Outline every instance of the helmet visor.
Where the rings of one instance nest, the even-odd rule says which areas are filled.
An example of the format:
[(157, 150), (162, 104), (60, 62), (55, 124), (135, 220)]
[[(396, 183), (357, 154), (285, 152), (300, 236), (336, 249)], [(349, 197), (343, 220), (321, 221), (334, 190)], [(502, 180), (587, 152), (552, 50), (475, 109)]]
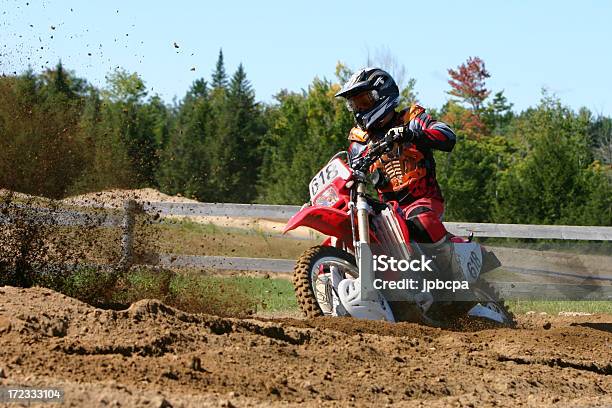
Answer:
[(373, 108), (378, 100), (379, 99), (378, 94), (375, 90), (369, 90), (357, 94), (347, 99), (347, 104), (348, 108), (351, 112), (358, 113), (364, 112), (369, 110)]

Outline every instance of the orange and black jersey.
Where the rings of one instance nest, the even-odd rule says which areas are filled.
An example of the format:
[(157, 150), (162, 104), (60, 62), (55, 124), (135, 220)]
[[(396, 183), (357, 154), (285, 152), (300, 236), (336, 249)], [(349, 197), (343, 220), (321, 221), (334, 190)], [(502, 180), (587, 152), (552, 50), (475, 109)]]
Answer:
[[(420, 198), (425, 197), (443, 200), (439, 185), (436, 180), (435, 165), (433, 154), (434, 149), (449, 152), (453, 149), (456, 141), (456, 136), (449, 126), (442, 122), (435, 120), (419, 105), (414, 105), (409, 108), (397, 113), (395, 119), (389, 127), (404, 125), (415, 132), (415, 138), (412, 143), (402, 146), (398, 146), (395, 156), (384, 157), (377, 166), (386, 176), (388, 182), (379, 188), (379, 193), (385, 201), (397, 201), (401, 204), (408, 204)], [(365, 153), (371, 136), (357, 128), (353, 128), (349, 135), (349, 154), (351, 158), (357, 157)]]

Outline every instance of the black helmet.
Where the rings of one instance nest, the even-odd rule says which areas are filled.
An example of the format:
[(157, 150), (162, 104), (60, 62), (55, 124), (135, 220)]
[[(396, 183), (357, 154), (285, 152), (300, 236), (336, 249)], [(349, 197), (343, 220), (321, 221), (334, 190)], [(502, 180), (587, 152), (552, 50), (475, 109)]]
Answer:
[(375, 127), (388, 113), (393, 111), (399, 104), (399, 89), (392, 77), (384, 70), (377, 68), (365, 68), (355, 72), (335, 96), (346, 98), (348, 109), (352, 112), (359, 127), (364, 130), (368, 130)]

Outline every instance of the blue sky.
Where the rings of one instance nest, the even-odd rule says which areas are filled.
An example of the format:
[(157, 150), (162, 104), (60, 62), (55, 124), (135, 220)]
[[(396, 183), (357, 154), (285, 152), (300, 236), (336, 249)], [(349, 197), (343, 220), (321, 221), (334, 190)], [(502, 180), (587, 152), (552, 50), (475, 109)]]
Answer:
[(337, 60), (355, 68), (364, 65), (368, 54), (382, 48), (388, 49), (415, 79), (420, 101), (426, 106), (440, 107), (447, 98), (447, 69), (458, 65), (470, 56), (481, 56), (493, 77), (487, 82), (494, 91), (503, 89), (517, 110), (537, 104), (543, 86), (557, 94), (563, 102), (575, 108), (586, 106), (596, 113), (612, 115), (612, 2), (600, 1), (333, 1), (95, 1), (68, 1), (0, 0), (0, 72), (22, 71), (29, 63), (37, 70), (56, 63), (60, 57), (66, 66), (96, 85), (103, 85), (105, 75), (116, 66), (139, 73), (151, 90), (170, 102), (174, 96), (182, 97), (194, 79), (210, 76), (220, 47), (224, 50), (227, 71), (231, 73), (242, 62), (260, 100), (271, 101), (274, 94), (281, 89), (297, 90), (307, 87), (315, 76), (332, 78)]

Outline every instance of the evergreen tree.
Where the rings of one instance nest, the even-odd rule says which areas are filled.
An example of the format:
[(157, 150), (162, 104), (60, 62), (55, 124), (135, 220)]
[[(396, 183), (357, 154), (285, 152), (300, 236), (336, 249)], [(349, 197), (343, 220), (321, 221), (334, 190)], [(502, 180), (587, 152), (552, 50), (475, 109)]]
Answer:
[(199, 79), (194, 82), (178, 108), (178, 117), (174, 127), (171, 132), (170, 139), (162, 158), (159, 177), (160, 188), (165, 192), (171, 194), (179, 194), (205, 201), (210, 197), (212, 188), (209, 182), (210, 171), (209, 167), (207, 142), (212, 136), (212, 115), (210, 103), (210, 97), (205, 80)]
[(220, 48), (215, 70), (212, 75), (212, 85), (211, 83), (213, 89), (220, 88), (227, 88), (227, 76), (225, 71), (224, 60), (222, 49)]
[(493, 100), (489, 102), (482, 115), (483, 121), (488, 129), (497, 134), (504, 134), (514, 115), (513, 116), (512, 108), (513, 104), (509, 103), (502, 90), (494, 94)]
[(278, 93), (275, 97), (278, 103), (268, 108), (266, 112), (267, 131), (262, 142), (263, 162), (259, 177), (258, 188), (259, 192), (258, 201), (265, 203), (292, 204), (303, 202), (306, 192), (297, 190), (295, 182), (291, 175), (293, 170), (292, 165), (297, 156), (307, 153), (297, 149), (301, 144), (301, 140), (307, 132), (308, 126), (307, 120), (306, 97), (305, 92), (299, 93), (291, 93), (285, 90)]
[(230, 195), (237, 202), (250, 202), (256, 197), (256, 189), (257, 175), (261, 162), (260, 146), (262, 135), (264, 131), (260, 108), (255, 101), (255, 94), (247, 77), (242, 64), (241, 63), (232, 77), (229, 85), (227, 107), (229, 133), (233, 150), (228, 158), (228, 167), (226, 171), (233, 182), (233, 190)]
[(437, 177), (443, 192), (446, 205), (445, 218), (452, 221), (477, 222), (494, 222), (493, 211), (495, 206), (496, 196), (497, 177), (500, 171), (504, 171), (513, 152), (513, 148), (509, 141), (500, 137), (494, 137), (478, 140), (468, 139), (462, 131), (457, 131), (458, 142), (451, 153), (435, 152), (437, 167)]

